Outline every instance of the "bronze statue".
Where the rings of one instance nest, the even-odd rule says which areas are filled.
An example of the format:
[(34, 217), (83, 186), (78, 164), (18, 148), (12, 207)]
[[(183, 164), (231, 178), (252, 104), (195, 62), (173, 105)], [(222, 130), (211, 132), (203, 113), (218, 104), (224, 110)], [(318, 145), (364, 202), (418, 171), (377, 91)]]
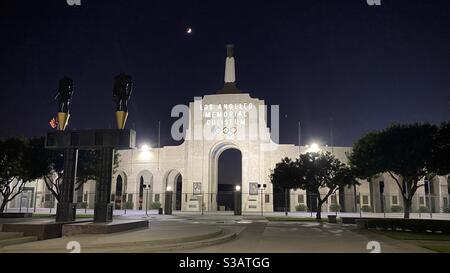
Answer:
[(119, 129), (124, 129), (126, 121), (128, 115), (127, 104), (132, 92), (132, 81), (130, 76), (124, 73), (122, 73), (114, 78), (113, 97), (116, 103), (116, 113), (117, 125)]
[(113, 99), (115, 100), (117, 107), (116, 111), (123, 111), (127, 112), (127, 103), (131, 95), (132, 91), (132, 83), (131, 76), (124, 74), (126, 73), (121, 73), (121, 74), (115, 77), (114, 80)]
[(69, 112), (69, 105), (72, 98), (74, 92), (73, 87), (73, 80), (67, 77), (62, 78), (59, 83), (59, 88), (57, 92), (54, 97), (55, 102), (57, 99), (59, 104), (59, 108), (58, 112), (62, 112), (67, 113)]
[(66, 76), (60, 80), (58, 90), (54, 97), (54, 101), (58, 100), (59, 107), (58, 110), (58, 130), (64, 131), (67, 126), (69, 118), (70, 118), (69, 107), (74, 91), (74, 87), (73, 80)]

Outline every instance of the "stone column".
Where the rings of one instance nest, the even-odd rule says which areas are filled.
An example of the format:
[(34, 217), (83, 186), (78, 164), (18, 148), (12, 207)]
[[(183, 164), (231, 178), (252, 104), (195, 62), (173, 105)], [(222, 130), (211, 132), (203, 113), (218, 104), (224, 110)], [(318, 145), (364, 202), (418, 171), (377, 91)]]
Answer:
[(98, 180), (96, 184), (94, 216), (94, 222), (99, 223), (111, 222), (113, 217), (113, 204), (111, 204), (111, 192), (112, 174), (113, 168), (114, 148), (106, 147), (99, 150), (100, 154), (98, 157), (97, 168), (98, 173), (97, 174)]
[(61, 196), (60, 201), (57, 206), (56, 222), (74, 221), (76, 216), (76, 203), (73, 202), (74, 196), (74, 192), (76, 180), (77, 165), (78, 155), (78, 149), (74, 148), (67, 148), (64, 152), (64, 167), (63, 182), (61, 186)]

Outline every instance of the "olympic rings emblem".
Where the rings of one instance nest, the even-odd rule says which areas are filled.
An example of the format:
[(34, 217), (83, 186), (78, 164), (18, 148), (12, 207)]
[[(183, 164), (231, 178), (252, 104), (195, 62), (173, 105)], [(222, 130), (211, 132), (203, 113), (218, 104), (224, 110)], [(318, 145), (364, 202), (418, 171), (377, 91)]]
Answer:
[(226, 127), (225, 126), (222, 130), (223, 134), (229, 136), (235, 135), (237, 132), (237, 128), (235, 127), (230, 128)]

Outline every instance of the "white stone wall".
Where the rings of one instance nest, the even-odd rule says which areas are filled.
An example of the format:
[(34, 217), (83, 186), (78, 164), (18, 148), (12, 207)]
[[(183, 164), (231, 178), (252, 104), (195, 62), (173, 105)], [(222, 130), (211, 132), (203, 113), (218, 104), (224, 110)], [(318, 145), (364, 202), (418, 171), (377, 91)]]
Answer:
[[(113, 177), (111, 194), (116, 196), (116, 182), (119, 175), (122, 179), (122, 193), (126, 194), (126, 201), (133, 203), (133, 209), (144, 208), (155, 202), (164, 203), (166, 189), (169, 185), (175, 194), (177, 188), (176, 179), (182, 177), (181, 211), (200, 211), (202, 206), (205, 211), (216, 211), (217, 177), (218, 158), (222, 152), (228, 149), (238, 149), (242, 155), (242, 212), (259, 212), (263, 203), (263, 210), (267, 212), (273, 211), (273, 189), (270, 180), (270, 172), (283, 157), (297, 158), (299, 154), (307, 152), (309, 147), (286, 144), (276, 144), (271, 139), (266, 116), (260, 114), (261, 107), (266, 107), (265, 102), (246, 94), (216, 94), (198, 98), (189, 104), (189, 125), (186, 131), (186, 138), (182, 145), (157, 148), (153, 147), (146, 151), (138, 149), (120, 151), (120, 165)], [(357, 197), (354, 189), (345, 189), (343, 194), (337, 193), (334, 198), (338, 204), (341, 198), (348, 212), (355, 210), (355, 198), (359, 197), (359, 206), (369, 206), (373, 211), (381, 212), (381, 201), (379, 193), (379, 181), (385, 181), (385, 208), (389, 209), (394, 205), (403, 206), (402, 196), (394, 180), (386, 173), (373, 180), (371, 184), (363, 180), (356, 188)], [(448, 202), (448, 179), (444, 177), (436, 177), (432, 185), (436, 196), (431, 201), (438, 210), (444, 206), (444, 202)], [(347, 154), (351, 152), (351, 147), (320, 147), (321, 150), (332, 152), (341, 162), (348, 163)], [(221, 118), (213, 117), (214, 113), (223, 116), (230, 106), (232, 114), (245, 114), (238, 119), (238, 124), (217, 124)], [(83, 188), (83, 201), (93, 207), (95, 187), (95, 181), (89, 181)], [(299, 195), (304, 195), (303, 202), (306, 206), (306, 192), (301, 190), (291, 190), (289, 209), (293, 212), (299, 203)], [(42, 180), (29, 186), (37, 188), (37, 207), (44, 206), (45, 185)], [(264, 194), (270, 195), (268, 203), (265, 199), (265, 195), (250, 195), (250, 183), (267, 184)], [(425, 193), (422, 186), (413, 202), (413, 211), (419, 209)], [(210, 105), (228, 107), (222, 110), (222, 114), (218, 109), (207, 112)], [(140, 188), (141, 176), (144, 184), (150, 186), (141, 193)], [(194, 192), (194, 183), (201, 183), (200, 193)], [(328, 211), (332, 202), (327, 202), (321, 210)], [(175, 195), (172, 202), (175, 206)], [(322, 189), (324, 195), (327, 189)]]

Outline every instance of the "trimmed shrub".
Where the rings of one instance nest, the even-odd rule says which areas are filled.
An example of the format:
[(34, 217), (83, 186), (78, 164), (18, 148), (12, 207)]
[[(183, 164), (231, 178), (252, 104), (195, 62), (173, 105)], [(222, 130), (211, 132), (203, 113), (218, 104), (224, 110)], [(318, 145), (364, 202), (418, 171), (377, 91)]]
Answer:
[(448, 206), (444, 207), (443, 212), (446, 213), (450, 213), (450, 205), (446, 205)]
[(330, 209), (331, 212), (338, 212), (340, 209), (340, 205), (338, 204), (331, 204), (329, 209)]
[(307, 207), (303, 204), (299, 204), (295, 207), (296, 211), (306, 211), (307, 209)]
[(396, 212), (401, 212), (403, 211), (403, 207), (396, 205), (395, 205), (391, 207), (391, 212), (395, 213)]
[(161, 208), (161, 203), (157, 202), (153, 202), (151, 205), (151, 209), (157, 209)]
[(425, 232), (429, 231), (446, 233), (450, 233), (450, 221), (446, 220), (417, 219), (398, 219), (368, 218), (364, 218), (367, 222), (369, 228), (385, 229), (398, 230), (409, 230), (415, 232)]
[(361, 207), (361, 211), (366, 212), (372, 212), (372, 208), (370, 206), (366, 205), (365, 205)]
[(429, 208), (425, 206), (421, 206), (419, 209), (419, 212), (422, 213), (429, 213), (430, 212)]

